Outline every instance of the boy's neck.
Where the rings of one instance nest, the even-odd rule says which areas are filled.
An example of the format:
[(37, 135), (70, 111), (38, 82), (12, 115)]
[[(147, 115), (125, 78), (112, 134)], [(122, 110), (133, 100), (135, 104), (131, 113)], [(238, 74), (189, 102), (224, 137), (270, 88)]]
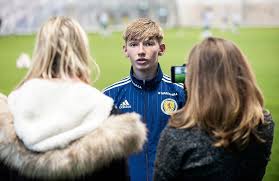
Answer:
[(133, 73), (134, 77), (138, 79), (139, 80), (149, 80), (153, 79), (156, 75), (157, 73), (157, 69), (153, 69), (155, 70), (147, 71), (141, 71), (133, 70)]

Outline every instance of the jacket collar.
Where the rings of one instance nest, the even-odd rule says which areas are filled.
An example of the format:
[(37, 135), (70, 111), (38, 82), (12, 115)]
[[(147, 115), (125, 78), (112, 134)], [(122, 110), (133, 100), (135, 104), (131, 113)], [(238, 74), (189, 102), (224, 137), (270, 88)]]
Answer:
[(140, 89), (154, 89), (159, 84), (163, 77), (163, 73), (161, 69), (160, 64), (158, 64), (158, 67), (156, 75), (153, 79), (149, 80), (140, 80), (136, 78), (133, 74), (133, 68), (131, 67), (130, 71), (130, 75), (132, 82), (134, 86)]

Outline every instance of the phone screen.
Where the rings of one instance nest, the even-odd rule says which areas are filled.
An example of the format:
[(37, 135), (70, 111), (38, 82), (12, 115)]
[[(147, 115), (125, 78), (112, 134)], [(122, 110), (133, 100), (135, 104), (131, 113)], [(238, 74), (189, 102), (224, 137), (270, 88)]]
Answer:
[(174, 83), (183, 83), (185, 82), (186, 72), (186, 66), (184, 65), (182, 66), (172, 66), (171, 69), (171, 81)]

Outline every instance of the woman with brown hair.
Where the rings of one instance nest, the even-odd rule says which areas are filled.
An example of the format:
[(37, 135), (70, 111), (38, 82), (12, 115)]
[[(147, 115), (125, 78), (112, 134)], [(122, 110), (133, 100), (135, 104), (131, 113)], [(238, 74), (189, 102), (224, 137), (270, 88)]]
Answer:
[(271, 149), (273, 138), (274, 123), (269, 112), (264, 109), (264, 102), (262, 94), (258, 86), (254, 75), (244, 55), (236, 45), (229, 41), (219, 38), (210, 37), (195, 46), (191, 51), (189, 56), (187, 68), (186, 85), (188, 93), (188, 99), (186, 105), (180, 110), (173, 114), (166, 129), (162, 132), (159, 144), (157, 148), (157, 155), (155, 165), (155, 169), (154, 180), (220, 180), (224, 181), (249, 180), (262, 180), (267, 164), (270, 159)]

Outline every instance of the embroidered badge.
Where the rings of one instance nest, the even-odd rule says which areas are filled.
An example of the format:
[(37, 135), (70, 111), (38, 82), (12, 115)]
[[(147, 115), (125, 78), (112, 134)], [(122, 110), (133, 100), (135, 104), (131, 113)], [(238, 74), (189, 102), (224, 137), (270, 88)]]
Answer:
[(177, 103), (174, 99), (168, 98), (166, 99), (164, 99), (161, 104), (161, 109), (165, 114), (169, 115), (175, 111), (177, 110), (178, 106), (177, 107)]

